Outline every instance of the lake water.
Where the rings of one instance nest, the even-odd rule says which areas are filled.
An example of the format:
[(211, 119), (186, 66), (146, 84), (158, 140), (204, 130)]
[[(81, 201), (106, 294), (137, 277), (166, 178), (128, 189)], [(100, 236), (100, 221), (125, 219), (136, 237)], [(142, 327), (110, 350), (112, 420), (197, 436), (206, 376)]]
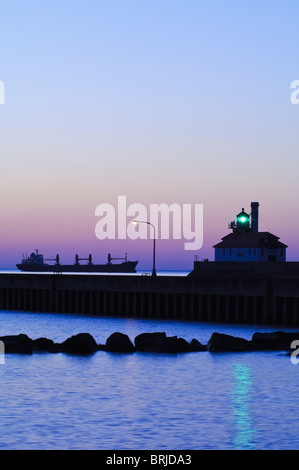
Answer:
[[(193, 449), (299, 449), (298, 388), (299, 365), (292, 364), (289, 357), (282, 352), (215, 353), (205, 352), (182, 354), (154, 354), (148, 353), (116, 354), (100, 351), (88, 356), (41, 353), (30, 355), (5, 355), (5, 364), (0, 364), (0, 449), (103, 449), (107, 450), (140, 449), (168, 450)], [(77, 333), (86, 332), (92, 334), (98, 343), (104, 343), (111, 333), (118, 331), (128, 334), (131, 339), (143, 332), (165, 331), (169, 336), (176, 335), (190, 341), (193, 337), (206, 344), (214, 330), (250, 339), (253, 332), (274, 330), (269, 328), (178, 322), (89, 317), (73, 315), (9, 312), (1, 311), (0, 316), (0, 335), (25, 333), (33, 339), (44, 336), (60, 342)]]

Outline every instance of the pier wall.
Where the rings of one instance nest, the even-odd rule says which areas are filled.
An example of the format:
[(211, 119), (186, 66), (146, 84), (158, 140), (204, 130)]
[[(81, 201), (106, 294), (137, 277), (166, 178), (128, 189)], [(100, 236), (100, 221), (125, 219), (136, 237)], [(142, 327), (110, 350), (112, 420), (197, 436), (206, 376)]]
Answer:
[(0, 309), (5, 310), (84, 314), (88, 315), (138, 318), (180, 320), (204, 322), (220, 322), (225, 323), (299, 326), (299, 277), (284, 277), (220, 275), (179, 277), (175, 276), (143, 276), (125, 275), (35, 274), (13, 273), (15, 274), (0, 274)]

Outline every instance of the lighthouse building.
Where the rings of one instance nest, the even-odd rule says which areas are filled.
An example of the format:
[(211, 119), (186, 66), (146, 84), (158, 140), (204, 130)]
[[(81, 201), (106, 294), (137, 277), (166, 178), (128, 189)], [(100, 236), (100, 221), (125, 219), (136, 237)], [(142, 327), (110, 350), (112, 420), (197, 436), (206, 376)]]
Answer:
[(246, 213), (243, 209), (236, 217), (236, 221), (230, 223), (229, 227), (233, 232), (222, 238), (222, 241), (214, 246), (215, 252), (215, 261), (235, 261), (239, 262), (246, 261), (259, 261), (263, 262), (276, 261), (286, 261), (286, 251), (287, 245), (279, 241), (280, 238), (268, 232), (258, 232), (258, 214), (259, 202), (251, 202), (251, 214)]

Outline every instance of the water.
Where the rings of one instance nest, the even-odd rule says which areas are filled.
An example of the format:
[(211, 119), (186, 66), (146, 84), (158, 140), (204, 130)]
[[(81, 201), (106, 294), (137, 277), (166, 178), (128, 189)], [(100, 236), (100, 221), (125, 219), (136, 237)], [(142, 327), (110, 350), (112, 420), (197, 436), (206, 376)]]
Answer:
[[(175, 355), (142, 353), (126, 354), (114, 354), (100, 351), (88, 356), (41, 353), (26, 356), (13, 354), (5, 356), (5, 364), (0, 365), (0, 449), (153, 449), (157, 450), (170, 449), (299, 449), (299, 427), (297, 390), (299, 367), (291, 363), (290, 358), (282, 352), (217, 353), (201, 352)], [(164, 331), (169, 335), (177, 335), (190, 341), (194, 337), (205, 344), (215, 330), (249, 339), (254, 331), (272, 331), (269, 327), (235, 326), (178, 322), (85, 317), (76, 315), (66, 315), (11, 312), (1, 311), (0, 315), (1, 335), (25, 333), (33, 339), (44, 336), (59, 342), (78, 332), (90, 332), (98, 343), (104, 343), (109, 335), (117, 330), (126, 333), (133, 340), (137, 334), (144, 332)]]
[[(157, 270), (157, 276), (177, 276), (184, 277), (188, 275), (192, 269), (188, 270)], [(35, 274), (50, 275), (54, 273), (48, 272), (24, 272), (14, 268), (0, 268), (0, 274), (19, 274), (26, 275)], [(99, 276), (103, 275), (108, 276), (128, 276), (129, 273), (116, 273), (111, 272), (97, 273), (82, 272), (78, 274), (80, 275), (95, 276)], [(152, 274), (152, 270), (143, 269), (145, 270), (138, 270), (134, 273), (129, 274), (131, 276), (141, 276), (146, 275), (150, 276)], [(74, 275), (74, 272), (66, 272), (62, 274), (65, 276), (70, 275)]]

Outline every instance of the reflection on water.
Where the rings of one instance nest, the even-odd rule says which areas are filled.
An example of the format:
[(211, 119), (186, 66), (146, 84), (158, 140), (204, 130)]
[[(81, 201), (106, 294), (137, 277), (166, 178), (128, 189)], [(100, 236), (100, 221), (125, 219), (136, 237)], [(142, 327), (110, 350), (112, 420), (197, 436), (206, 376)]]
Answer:
[[(129, 450), (133, 449), (206, 450), (258, 449), (265, 450), (297, 450), (299, 445), (298, 392), (298, 366), (292, 365), (289, 358), (277, 351), (241, 353), (212, 353), (208, 351), (188, 354), (167, 354), (147, 353), (121, 354), (99, 351), (91, 356), (39, 353), (28, 355), (7, 354), (4, 365), (0, 365), (0, 400), (3, 405), (0, 409), (0, 450), (17, 449), (62, 449), (73, 450), (102, 449)], [(45, 336), (59, 343), (79, 332), (89, 332), (100, 345), (115, 331), (124, 332), (133, 341), (137, 334), (156, 331), (165, 331), (168, 337), (176, 335), (190, 341), (194, 337), (205, 345), (215, 330), (250, 339), (258, 326), (239, 326), (151, 319), (149, 320), (22, 312), (0, 311), (0, 330), (3, 335), (24, 333), (34, 339)]]
[(251, 369), (248, 365), (240, 364), (234, 364), (232, 367), (232, 390), (231, 397), (232, 413), (235, 430), (235, 434), (234, 445), (236, 449), (246, 450), (255, 448), (254, 441), (254, 430), (252, 420), (251, 406), (253, 382), (253, 377)]

